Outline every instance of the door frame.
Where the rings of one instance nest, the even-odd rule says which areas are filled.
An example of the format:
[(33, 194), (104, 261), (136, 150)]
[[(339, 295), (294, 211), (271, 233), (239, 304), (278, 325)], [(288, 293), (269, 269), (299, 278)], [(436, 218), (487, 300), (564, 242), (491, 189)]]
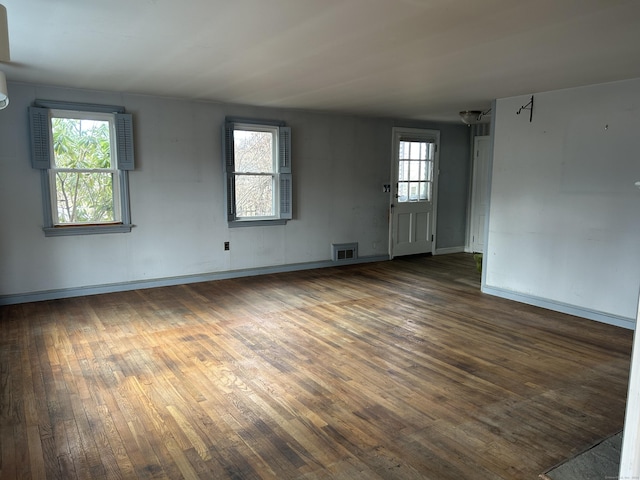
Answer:
[(434, 157), (432, 189), (432, 204), (431, 227), (433, 238), (431, 245), (431, 252), (426, 252), (435, 255), (437, 238), (437, 205), (439, 169), (440, 139), (440, 130), (403, 127), (392, 127), (391, 164), (391, 188), (389, 194), (389, 208), (388, 212), (389, 234), (388, 244), (389, 246), (389, 258), (394, 259), (394, 250), (393, 231), (394, 225), (393, 214), (393, 210), (396, 200), (393, 196), (397, 193), (399, 144), (398, 140), (401, 134), (416, 135), (427, 135), (435, 137), (436, 148)]
[[(478, 178), (478, 146), (479, 140), (487, 140), (486, 163), (485, 168), (490, 169), (491, 139), (491, 135), (478, 135), (473, 137), (473, 143), (471, 157), (472, 161), (471, 170), (472, 170), (471, 183), (469, 191), (469, 205), (467, 223), (467, 228), (466, 251), (470, 253), (474, 252), (474, 242), (473, 240), (475, 216), (477, 208), (476, 200), (475, 196), (477, 188)], [(486, 208), (486, 213), (488, 216), (488, 210), (489, 202), (487, 197)], [(486, 249), (486, 232), (483, 241)], [(487, 183), (486, 188), (489, 189), (489, 178), (487, 178)]]

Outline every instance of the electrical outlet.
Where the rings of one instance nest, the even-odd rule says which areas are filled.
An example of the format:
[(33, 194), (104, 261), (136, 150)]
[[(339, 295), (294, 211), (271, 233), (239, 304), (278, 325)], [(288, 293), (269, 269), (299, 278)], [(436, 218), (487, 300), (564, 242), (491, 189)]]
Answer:
[(225, 251), (229, 251), (230, 249), (230, 242), (226, 241), (225, 243), (224, 241), (224, 249)]

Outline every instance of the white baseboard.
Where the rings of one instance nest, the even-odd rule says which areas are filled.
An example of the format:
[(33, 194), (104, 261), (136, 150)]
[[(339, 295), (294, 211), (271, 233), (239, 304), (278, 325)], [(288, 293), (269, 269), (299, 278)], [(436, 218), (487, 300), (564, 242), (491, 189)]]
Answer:
[(389, 260), (389, 256), (369, 256), (336, 262), (331, 260), (295, 264), (291, 264), (209, 273), (126, 282), (73, 288), (4, 295), (0, 296), (0, 306), (40, 301), (75, 297), (117, 292), (187, 284), (227, 279), (261, 275), (340, 266), (352, 264), (368, 263)]
[(628, 318), (573, 305), (520, 293), (494, 287), (490, 287), (483, 285), (481, 290), (484, 293), (519, 302), (587, 319), (628, 329), (635, 330), (636, 322), (634, 318)]

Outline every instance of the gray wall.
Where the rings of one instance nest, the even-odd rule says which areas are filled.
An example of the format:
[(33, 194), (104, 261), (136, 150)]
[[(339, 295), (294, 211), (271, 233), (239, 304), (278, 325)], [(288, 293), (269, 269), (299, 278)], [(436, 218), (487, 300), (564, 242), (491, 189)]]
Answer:
[[(10, 83), (10, 106), (0, 113), (0, 219), (3, 228), (0, 237), (0, 297), (14, 298), (36, 292), (71, 290), (103, 285), (120, 288), (146, 281), (228, 272), (329, 261), (331, 243), (358, 242), (360, 256), (378, 258), (388, 256), (388, 194), (382, 193), (382, 184), (390, 182), (391, 130), (394, 125), (441, 129), (440, 181), (436, 246), (446, 249), (464, 248), (469, 165), (468, 130), (464, 125), (442, 125), (287, 110), (255, 108), (136, 95), (98, 92)], [(122, 105), (134, 115), (137, 169), (130, 174), (131, 211), (134, 228), (131, 233), (87, 236), (45, 238), (42, 229), (42, 205), (39, 173), (30, 167), (26, 108), (37, 98), (42, 99)], [(228, 229), (224, 213), (220, 131), (225, 115), (284, 120), (292, 127), (292, 160), (294, 172), (294, 220), (285, 225)], [(225, 240), (232, 244), (229, 252), (222, 250)]]
[(640, 190), (633, 185), (640, 177), (640, 157), (637, 138), (640, 121), (640, 79), (627, 81), (535, 94), (533, 120), (529, 123), (529, 115), (516, 115), (516, 111), (530, 100), (530, 96), (500, 99), (496, 102), (494, 148), (491, 199), (487, 252), (485, 256), (485, 291), (619, 325), (634, 326), (640, 282)]

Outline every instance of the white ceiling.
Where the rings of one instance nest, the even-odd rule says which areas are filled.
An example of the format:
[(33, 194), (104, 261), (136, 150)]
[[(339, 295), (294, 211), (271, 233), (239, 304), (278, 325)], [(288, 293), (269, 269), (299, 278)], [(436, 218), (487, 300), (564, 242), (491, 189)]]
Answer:
[(459, 110), (488, 108), (492, 99), (569, 87), (640, 77), (640, 0), (172, 0), (2, 0), (7, 9), (12, 62), (0, 66), (10, 81), (277, 107), (285, 107), (409, 118), (456, 121)]

